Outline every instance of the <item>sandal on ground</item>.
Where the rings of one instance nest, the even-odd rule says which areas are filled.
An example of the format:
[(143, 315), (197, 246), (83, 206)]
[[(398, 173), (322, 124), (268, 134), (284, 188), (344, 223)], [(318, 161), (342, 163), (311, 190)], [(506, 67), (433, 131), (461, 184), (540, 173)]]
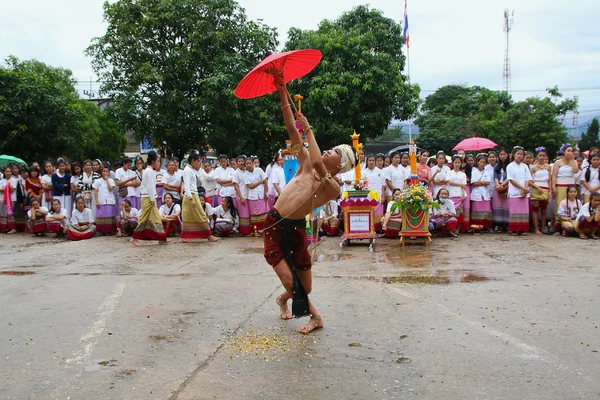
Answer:
[(579, 238), (583, 240), (587, 240), (589, 238), (585, 235), (580, 235)]
[(511, 232), (511, 236), (519, 236), (519, 233), (517, 232)]
[(600, 237), (593, 235), (595, 236), (590, 237), (594, 240), (599, 240), (600, 238)]

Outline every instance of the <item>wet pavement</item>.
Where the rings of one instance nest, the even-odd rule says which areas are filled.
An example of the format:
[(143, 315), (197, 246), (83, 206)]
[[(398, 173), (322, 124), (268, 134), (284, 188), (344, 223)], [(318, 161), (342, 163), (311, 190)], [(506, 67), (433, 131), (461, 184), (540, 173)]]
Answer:
[(0, 322), (0, 399), (221, 399), (225, 398), (432, 399), (581, 399), (600, 398), (600, 304), (600, 248), (596, 242), (543, 236), (515, 238), (504, 235), (472, 235), (456, 239), (439, 238), (426, 248), (420, 240), (401, 247), (397, 240), (377, 239), (374, 253), (370, 253), (366, 242), (340, 248), (338, 238), (328, 238), (316, 247), (312, 299), (324, 318), (325, 328), (306, 336), (294, 332), (305, 320), (280, 321), (274, 301), (282, 287), (262, 256), (262, 239), (236, 238), (213, 244), (180, 244), (176, 239), (170, 246), (134, 248), (125, 239), (101, 238), (75, 243), (46, 237), (6, 236), (0, 237), (0, 303), (3, 307)]

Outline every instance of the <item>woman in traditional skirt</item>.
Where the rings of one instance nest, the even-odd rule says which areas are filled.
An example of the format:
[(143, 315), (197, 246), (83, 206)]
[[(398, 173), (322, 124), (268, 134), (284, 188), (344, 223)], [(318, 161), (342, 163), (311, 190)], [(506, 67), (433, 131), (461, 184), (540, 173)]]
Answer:
[(558, 233), (560, 230), (560, 220), (558, 217), (558, 207), (563, 200), (567, 197), (567, 188), (572, 185), (576, 185), (575, 175), (579, 170), (577, 163), (574, 159), (574, 148), (570, 145), (566, 144), (561, 147), (559, 154), (564, 156), (555, 162), (552, 169), (552, 191), (557, 207), (555, 225), (555, 229)]
[(180, 236), (181, 242), (187, 243), (207, 238), (211, 241), (217, 241), (219, 238), (214, 237), (209, 226), (209, 221), (200, 202), (197, 191), (198, 184), (195, 169), (199, 167), (200, 163), (200, 155), (196, 152), (191, 152), (188, 158), (188, 165), (185, 167), (183, 175), (184, 187), (184, 192), (182, 210), (182, 231)]
[(54, 173), (55, 169), (53, 163), (50, 161), (46, 161), (44, 164), (44, 168), (45, 174), (40, 178), (42, 186), (43, 194), (42, 206), (47, 207), (49, 210), (52, 206), (52, 202), (53, 198), (52, 191), (52, 180), (51, 178)]
[(19, 168), (16, 164), (12, 164), (12, 171), (13, 174), (12, 179), (17, 188), (16, 193), (17, 200), (13, 208), (16, 228), (17, 232), (28, 232), (28, 223), (27, 212), (30, 207), (29, 200), (25, 186), (25, 182), (28, 177), (28, 171), (23, 167)]
[[(396, 202), (399, 198), (401, 190), (397, 188), (392, 191), (392, 201), (388, 202), (386, 213), (383, 222), (382, 227), (387, 238), (397, 238), (400, 236), (400, 232), (402, 228), (401, 210), (400, 205)], [(395, 208), (394, 207), (395, 204), (397, 204)]]
[[(572, 185), (567, 188), (567, 197), (557, 206), (559, 222), (561, 225), (562, 236), (566, 237), (568, 236), (576, 236), (576, 225), (578, 216), (583, 204), (579, 199), (579, 195), (578, 188), (574, 185)], [(554, 235), (560, 236), (561, 234), (558, 230)]]
[(453, 237), (458, 237), (458, 221), (456, 217), (457, 215), (456, 211), (454, 207), (454, 202), (449, 197), (449, 189), (443, 188), (438, 191), (438, 195), (436, 199), (440, 205), (440, 209), (432, 209), (432, 217), (429, 223), (429, 228), (432, 232), (445, 233)]
[(239, 215), (239, 233), (244, 236), (250, 236), (252, 233), (250, 222), (250, 210), (248, 200), (248, 195), (249, 191), (248, 186), (245, 181), (246, 162), (247, 158), (243, 155), (239, 155), (237, 158), (238, 165), (238, 169), (233, 173), (232, 178), (234, 185), (234, 194), (230, 197), (233, 199), (233, 203)]
[(501, 149), (498, 154), (498, 162), (495, 168), (494, 175), (494, 179), (495, 183), (494, 187), (494, 191), (492, 195), (492, 211), (493, 225), (496, 232), (507, 231), (509, 219), (508, 202), (507, 191), (508, 193), (508, 182), (506, 178), (506, 168), (510, 162), (509, 155), (505, 149)]
[(83, 171), (82, 166), (78, 162), (74, 162), (71, 167), (71, 195), (73, 204), (76, 197), (81, 195), (81, 190), (79, 185)]
[(216, 218), (213, 233), (216, 237), (228, 237), (239, 230), (239, 215), (234, 205), (233, 199), (230, 197), (224, 197), (221, 205), (213, 209), (214, 217)]
[(53, 191), (52, 189), (54, 199), (59, 199), (64, 208), (67, 210), (67, 215), (71, 216), (72, 202), (70, 189), (71, 181), (71, 176), (66, 171), (66, 163), (64, 159), (59, 159), (57, 163), (57, 169), (51, 178), (52, 180)]
[(39, 200), (35, 199), (31, 203), (31, 207), (28, 211), (27, 216), (28, 216), (29, 232), (37, 236), (44, 236), (47, 231), (47, 224), (45, 220), (49, 210), (45, 207), (41, 207)]
[(52, 201), (52, 207), (46, 216), (46, 220), (48, 231), (56, 234), (56, 237), (63, 237), (65, 233), (65, 229), (67, 225), (68, 221), (67, 212), (62, 206), (59, 200), (56, 199)]
[[(120, 207), (121, 207), (123, 201), (128, 200), (133, 205), (133, 197), (136, 193), (135, 186), (137, 177), (135, 173), (131, 168), (132, 164), (132, 160), (128, 157), (123, 157), (122, 167), (115, 171), (115, 182), (119, 188), (119, 195), (118, 202), (119, 212), (121, 211)], [(135, 208), (139, 210), (139, 207)]]
[(126, 236), (132, 236), (134, 232), (138, 225), (138, 220), (140, 215), (140, 211), (132, 206), (129, 200), (123, 200), (121, 206), (121, 210), (119, 213), (117, 227), (117, 237)]
[[(465, 189), (467, 185), (467, 178), (465, 173), (461, 171), (462, 163), (462, 159), (460, 155), (457, 154), (452, 157), (452, 163), (453, 169), (447, 173), (446, 178), (447, 177), (449, 198), (453, 203), (456, 215), (457, 222), (460, 227), (464, 220), (464, 203), (471, 200), (466, 198), (466, 193)], [(466, 231), (470, 230), (470, 226)]]
[(144, 161), (141, 156), (136, 156), (134, 160), (134, 166), (133, 171), (135, 178), (133, 185), (134, 193), (130, 196), (130, 200), (133, 207), (142, 210), (143, 208), (141, 202), (142, 195), (141, 192), (142, 180), (142, 176), (144, 172)]
[(93, 171), (93, 162), (90, 160), (85, 160), (83, 166), (83, 171), (80, 178), (78, 186), (80, 190), (81, 196), (84, 199), (86, 208), (89, 208), (92, 212), (92, 216), (96, 217), (97, 210), (96, 201), (96, 197), (94, 194), (94, 189), (93, 184), (100, 178), (99, 174)]
[[(217, 184), (218, 198), (217, 196), (218, 203), (212, 204), (216, 206), (220, 205), (223, 197), (233, 197), (235, 193), (235, 190), (233, 182), (233, 174), (237, 168), (235, 169), (231, 167), (227, 155), (221, 154), (219, 157), (220, 166), (215, 169), (215, 180)], [(233, 163), (237, 165), (236, 159), (233, 159)]]
[(159, 214), (160, 214), (164, 229), (167, 236), (178, 236), (181, 231), (181, 220), (180, 222), (181, 209), (180, 205), (174, 203), (174, 199), (172, 193), (165, 193), (164, 198), (164, 202), (159, 209)]
[(156, 200), (157, 196), (156, 189), (155, 170), (160, 163), (160, 159), (155, 151), (150, 151), (147, 156), (147, 167), (143, 172), (140, 189), (142, 204), (138, 225), (133, 234), (131, 243), (135, 245), (140, 245), (139, 240), (150, 240), (154, 241), (158, 240), (160, 244), (166, 244), (167, 240), (160, 215), (156, 206)]
[(375, 166), (375, 155), (368, 155), (366, 158), (366, 168), (363, 169), (361, 175), (368, 181), (368, 189), (376, 191), (379, 195), (380, 199), (374, 211), (374, 217), (375, 219), (374, 228), (376, 232), (382, 232), (382, 219), (384, 215), (384, 207), (383, 203), (385, 192), (385, 185), (383, 172)]
[(69, 239), (74, 241), (85, 240), (92, 238), (95, 232), (95, 228), (93, 216), (91, 210), (85, 207), (85, 202), (82, 197), (76, 197), (76, 206), (73, 210), (69, 225), (66, 226), (65, 231), (66, 234)]
[(205, 193), (206, 197), (210, 199), (211, 204), (214, 206), (218, 206), (217, 184), (215, 180), (215, 173), (209, 160), (203, 160), (202, 164), (201, 179), (201, 184), (205, 189)]
[[(0, 182), (0, 233), (16, 234), (16, 226), (14, 216), (13, 206), (16, 202), (16, 186), (13, 186), (11, 181), (12, 173), (10, 166), (6, 166), (3, 170), (4, 177)], [(12, 201), (14, 196), (15, 202)]]
[(466, 232), (471, 231), (471, 176), (475, 163), (473, 155), (469, 154), (465, 155), (464, 150), (458, 152), (463, 158), (461, 170), (465, 173), (467, 180), (467, 184), (465, 188), (465, 192), (466, 196), (463, 206), (463, 220), (461, 224), (461, 230)]
[(595, 240), (600, 239), (597, 235), (600, 228), (600, 193), (594, 191), (589, 198), (589, 202), (583, 205), (578, 215), (575, 227), (580, 239), (588, 239), (588, 236)]
[(267, 213), (269, 210), (267, 205), (268, 189), (268, 180), (266, 175), (262, 169), (255, 167), (254, 159), (248, 159), (246, 163), (245, 182), (248, 186), (248, 200), (250, 215), (250, 221), (252, 233), (256, 236), (260, 236), (264, 228), (264, 223)]
[(40, 206), (42, 206), (43, 196), (42, 186), (39, 174), (39, 168), (32, 166), (29, 170), (29, 175), (25, 182), (25, 187), (29, 201), (29, 205), (33, 200), (37, 200), (40, 202)]
[[(548, 207), (548, 202), (550, 198), (550, 185), (551, 169), (548, 163), (547, 150), (543, 147), (536, 148), (536, 162), (530, 168), (532, 175), (533, 182), (531, 184), (530, 208), (533, 225), (536, 234), (542, 234), (548, 232), (546, 212)], [(540, 224), (540, 215), (541, 217), (541, 227)]]
[(524, 151), (522, 147), (516, 146), (512, 152), (514, 161), (507, 166), (507, 178), (509, 182), (508, 194), (509, 210), (509, 223), (508, 228), (512, 236), (525, 235), (529, 230), (529, 185), (532, 180), (530, 171), (527, 165), (523, 163)]
[(166, 180), (167, 171), (160, 168), (162, 167), (160, 162), (157, 167), (154, 171), (156, 182), (156, 203), (159, 210), (163, 203), (164, 190), (163, 189), (164, 180)]
[[(340, 225), (339, 214), (338, 210), (339, 206), (338, 202), (335, 200), (331, 200), (325, 204), (319, 212), (319, 232), (322, 231), (328, 236), (335, 236), (339, 235), (340, 229)], [(383, 220), (383, 215), (380, 215), (379, 223), (381, 227)], [(377, 222), (377, 218), (375, 221)]]
[(96, 231), (103, 235), (112, 235), (117, 232), (116, 209), (116, 201), (113, 192), (113, 190), (116, 185), (113, 179), (110, 178), (110, 168), (107, 166), (101, 166), (101, 178), (96, 180), (93, 185), (94, 193), (94, 198), (97, 209), (95, 220), (96, 222)]
[(600, 192), (600, 154), (594, 153), (589, 155), (589, 164), (584, 173), (583, 174), (583, 178), (581, 182), (582, 186), (582, 193), (584, 197), (584, 203), (590, 202), (589, 201), (591, 193)]
[(488, 187), (492, 179), (485, 167), (487, 163), (487, 157), (483, 154), (479, 154), (476, 158), (477, 167), (471, 170), (471, 202), (470, 223), (473, 225), (481, 225), (486, 232), (492, 229), (492, 216), (491, 199)]

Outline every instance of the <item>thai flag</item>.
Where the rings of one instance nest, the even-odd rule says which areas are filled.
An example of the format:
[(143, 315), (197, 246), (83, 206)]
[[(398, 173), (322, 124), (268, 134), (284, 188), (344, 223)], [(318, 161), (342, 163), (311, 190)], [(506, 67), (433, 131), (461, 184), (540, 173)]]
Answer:
[(404, 35), (407, 47), (408, 48), (410, 47), (409, 42), (410, 36), (409, 32), (409, 28), (407, 12), (407, 1), (405, 0), (404, 17), (404, 24), (403, 35)]

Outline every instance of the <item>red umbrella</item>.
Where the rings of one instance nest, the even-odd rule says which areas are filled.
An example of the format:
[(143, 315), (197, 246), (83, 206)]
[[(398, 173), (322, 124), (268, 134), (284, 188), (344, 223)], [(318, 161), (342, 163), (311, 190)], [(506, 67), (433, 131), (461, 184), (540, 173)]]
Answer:
[(258, 97), (275, 92), (277, 89), (273, 82), (272, 72), (282, 71), (285, 83), (303, 76), (307, 74), (315, 68), (322, 58), (322, 53), (318, 50), (310, 49), (271, 54), (260, 63), (242, 79), (233, 93), (239, 98), (248, 99)]
[(469, 150), (476, 151), (485, 149), (489, 149), (499, 146), (489, 139), (476, 137), (475, 137), (465, 139), (456, 145), (452, 150), (463, 150), (467, 151)]

